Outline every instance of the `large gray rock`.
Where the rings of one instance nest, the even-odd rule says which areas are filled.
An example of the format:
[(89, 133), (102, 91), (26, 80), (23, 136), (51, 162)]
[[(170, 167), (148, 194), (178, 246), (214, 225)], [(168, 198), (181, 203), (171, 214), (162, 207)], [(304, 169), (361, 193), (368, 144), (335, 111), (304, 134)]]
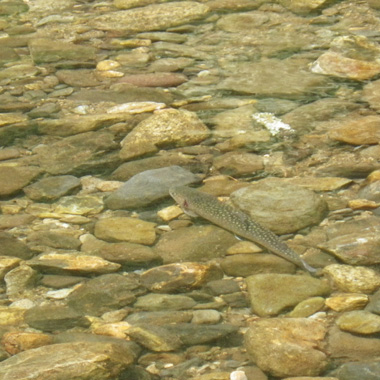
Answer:
[(238, 207), (249, 214), (253, 219), (274, 232), (278, 234), (290, 233), (314, 224), (318, 224), (323, 218), (327, 209), (326, 203), (317, 194), (310, 190), (294, 185), (288, 183), (284, 180), (276, 178), (268, 178), (254, 183), (247, 187), (238, 190), (231, 194), (231, 201)]
[(106, 206), (111, 209), (123, 209), (143, 207), (169, 196), (169, 189), (173, 186), (187, 185), (198, 182), (199, 178), (187, 170), (179, 166), (171, 166), (162, 168), (149, 170), (137, 174), (130, 179), (122, 186), (108, 197), (105, 201)]

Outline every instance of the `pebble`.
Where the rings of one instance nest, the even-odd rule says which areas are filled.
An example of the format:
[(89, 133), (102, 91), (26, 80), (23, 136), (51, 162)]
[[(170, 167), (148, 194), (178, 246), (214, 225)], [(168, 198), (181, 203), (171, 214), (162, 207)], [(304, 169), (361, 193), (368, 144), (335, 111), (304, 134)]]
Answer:
[(333, 295), (325, 300), (326, 305), (333, 310), (338, 312), (355, 310), (357, 309), (361, 309), (366, 306), (369, 301), (369, 296), (362, 294), (355, 294), (344, 293), (340, 294)]
[(367, 311), (361, 310), (356, 310), (354, 311), (348, 311), (339, 316), (336, 322), (338, 326), (341, 330), (348, 331), (352, 333), (363, 334), (374, 334), (380, 332), (380, 316), (371, 313)]

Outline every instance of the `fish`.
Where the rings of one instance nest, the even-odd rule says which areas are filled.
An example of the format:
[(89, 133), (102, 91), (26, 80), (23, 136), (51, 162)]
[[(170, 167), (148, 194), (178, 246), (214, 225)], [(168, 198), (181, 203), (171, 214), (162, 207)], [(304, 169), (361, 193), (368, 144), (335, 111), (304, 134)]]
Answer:
[(266, 248), (273, 253), (291, 262), (312, 274), (316, 274), (317, 269), (311, 266), (307, 263), (283, 241), (274, 233), (253, 220), (249, 215), (225, 203), (220, 201), (214, 196), (186, 186), (177, 186), (169, 189), (169, 194), (181, 207), (183, 211), (191, 216), (199, 216), (241, 237), (254, 242)]

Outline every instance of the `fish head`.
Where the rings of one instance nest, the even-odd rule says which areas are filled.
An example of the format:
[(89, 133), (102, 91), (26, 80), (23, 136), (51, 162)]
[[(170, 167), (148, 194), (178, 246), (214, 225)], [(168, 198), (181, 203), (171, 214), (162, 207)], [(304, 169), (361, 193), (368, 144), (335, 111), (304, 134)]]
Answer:
[(173, 187), (169, 189), (169, 193), (171, 196), (178, 204), (183, 210), (185, 213), (191, 216), (197, 216), (197, 214), (193, 212), (192, 211), (194, 204), (195, 201), (196, 203), (196, 191), (188, 187), (184, 186), (179, 186), (177, 187)]

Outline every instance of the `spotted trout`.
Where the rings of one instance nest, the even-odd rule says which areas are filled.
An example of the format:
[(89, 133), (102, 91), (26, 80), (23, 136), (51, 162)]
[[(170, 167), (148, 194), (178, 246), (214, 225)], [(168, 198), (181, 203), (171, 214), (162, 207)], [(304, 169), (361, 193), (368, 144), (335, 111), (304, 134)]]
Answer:
[(313, 274), (318, 270), (309, 265), (295, 252), (282, 241), (278, 236), (255, 221), (247, 214), (220, 201), (215, 197), (186, 186), (172, 187), (169, 192), (173, 199), (180, 205), (184, 212), (192, 216), (199, 216), (239, 236), (259, 244), (267, 249)]

